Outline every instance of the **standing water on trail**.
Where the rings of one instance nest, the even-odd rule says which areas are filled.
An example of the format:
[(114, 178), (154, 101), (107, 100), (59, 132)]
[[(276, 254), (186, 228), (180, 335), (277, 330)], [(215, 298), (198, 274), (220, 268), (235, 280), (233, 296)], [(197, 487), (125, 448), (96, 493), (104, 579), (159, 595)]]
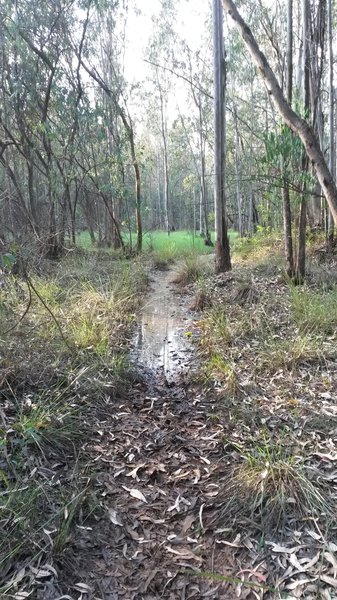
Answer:
[(150, 375), (162, 374), (168, 382), (173, 382), (175, 377), (187, 371), (188, 363), (192, 349), (186, 333), (190, 327), (190, 322), (184, 300), (174, 288), (171, 282), (172, 278), (172, 271), (155, 271), (150, 291), (146, 299), (134, 337), (130, 356), (133, 363)]

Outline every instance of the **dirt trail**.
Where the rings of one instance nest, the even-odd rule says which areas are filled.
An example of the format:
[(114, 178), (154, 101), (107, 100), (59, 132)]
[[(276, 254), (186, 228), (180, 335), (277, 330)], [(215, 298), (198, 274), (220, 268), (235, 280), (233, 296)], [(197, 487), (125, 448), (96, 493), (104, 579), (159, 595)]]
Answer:
[(145, 374), (150, 383), (154, 384), (158, 378), (164, 377), (167, 383), (173, 384), (181, 374), (187, 372), (193, 351), (191, 344), (186, 335), (188, 326), (191, 322), (191, 317), (186, 308), (186, 297), (179, 294), (172, 284), (172, 271), (157, 271), (153, 276), (150, 291), (141, 314), (138, 326), (132, 343), (131, 358), (137, 369)]
[[(282, 373), (281, 383), (268, 373), (252, 371), (257, 347), (248, 336), (230, 347), (242, 385), (235, 397), (219, 385), (207, 390), (194, 382), (190, 372), (196, 362), (195, 348), (185, 333), (193, 329), (194, 314), (187, 309), (192, 300), (170, 283), (171, 273), (156, 273), (132, 344), (131, 357), (138, 373), (133, 388), (125, 397), (107, 398), (105, 409), (93, 417), (96, 436), (84, 449), (96, 504), (98, 498), (100, 509), (78, 521), (75, 539), (63, 557), (64, 573), (69, 572), (67, 600), (154, 600), (158, 598), (183, 600), (207, 598), (215, 600), (247, 599), (276, 600), (282, 597), (317, 599), (324, 583), (324, 598), (334, 598), (326, 588), (335, 589), (335, 538), (329, 546), (311, 514), (301, 520), (290, 517), (288, 525), (277, 533), (259, 528), (259, 523), (246, 513), (230, 519), (228, 515), (228, 478), (234, 467), (241, 464), (245, 449), (248, 455), (257, 440), (266, 444), (265, 435), (269, 431), (268, 444), (283, 438), (287, 427), (290, 434), (305, 430), (287, 398), (294, 398), (294, 375), (299, 371), (289, 371), (289, 388), (283, 389), (288, 372)], [(280, 321), (270, 294), (278, 298), (280, 313), (283, 318), (285, 335), (289, 335), (288, 320), (288, 289), (279, 277), (259, 276), (255, 274), (253, 290), (261, 302), (249, 310), (259, 311), (270, 320)], [(311, 463), (325, 482), (334, 478), (335, 453), (332, 449), (333, 421), (327, 437), (313, 425), (305, 439)], [(238, 303), (237, 284), (247, 279), (247, 273), (238, 271), (216, 278), (214, 294), (226, 299), (226, 313), (233, 321), (245, 317), (247, 305)], [(322, 392), (322, 382), (319, 375), (316, 382), (318, 398), (316, 405), (309, 394), (313, 388), (311, 365), (301, 367), (299, 388), (304, 391), (303, 414), (304, 424), (310, 419), (309, 405), (316, 418), (323, 399), (329, 403), (329, 415), (335, 414), (335, 396)], [(304, 390), (303, 369), (310, 373), (308, 390)], [(293, 595), (282, 594), (274, 588), (285, 586)], [(308, 565), (309, 577), (304, 579), (302, 565)], [(44, 594), (38, 600), (57, 600)]]
[(97, 423), (97, 441), (86, 448), (95, 476), (96, 493), (101, 499), (103, 517), (84, 521), (66, 560), (76, 574), (75, 580), (89, 587), (82, 600), (137, 600), (207, 598), (235, 598), (227, 585), (196, 573), (216, 570), (224, 575), (233, 573), (233, 557), (227, 546), (217, 546), (215, 538), (206, 531), (204, 506), (218, 494), (222, 455), (221, 438), (223, 427), (211, 416), (214, 411), (213, 400), (202, 396), (186, 374), (194, 361), (193, 348), (184, 332), (192, 327), (193, 319), (186, 307), (191, 299), (181, 295), (170, 282), (172, 272), (159, 273), (155, 275), (134, 340), (130, 358), (138, 363), (140, 376), (127, 398), (116, 400), (111, 413)]

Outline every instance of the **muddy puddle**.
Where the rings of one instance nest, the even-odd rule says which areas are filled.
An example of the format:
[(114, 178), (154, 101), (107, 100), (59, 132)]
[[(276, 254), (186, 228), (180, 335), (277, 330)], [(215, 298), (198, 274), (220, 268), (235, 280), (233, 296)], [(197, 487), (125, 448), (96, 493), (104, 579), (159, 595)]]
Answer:
[(192, 325), (186, 306), (186, 298), (179, 293), (171, 282), (173, 275), (172, 271), (156, 271), (152, 277), (151, 284), (132, 343), (131, 360), (143, 373), (151, 376), (163, 374), (168, 383), (173, 383), (177, 377), (188, 371), (192, 350), (192, 345), (187, 335)]

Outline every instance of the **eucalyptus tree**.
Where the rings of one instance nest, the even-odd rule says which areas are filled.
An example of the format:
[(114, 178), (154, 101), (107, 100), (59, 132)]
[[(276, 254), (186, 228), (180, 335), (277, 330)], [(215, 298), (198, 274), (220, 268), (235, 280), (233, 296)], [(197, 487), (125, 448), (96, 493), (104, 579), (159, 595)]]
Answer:
[[(295, 273), (292, 228), (292, 217), (289, 182), (287, 179), (286, 173), (284, 173), (284, 158), (283, 160), (283, 174), (285, 178), (283, 186), (283, 214), (284, 226), (285, 244), (286, 266), (287, 275), (292, 279)], [(291, 107), (292, 103), (293, 89), (293, 0), (287, 0), (287, 39), (286, 62), (286, 95), (288, 103)]]
[[(86, 52), (91, 58), (91, 62), (81, 57), (81, 66), (95, 83), (108, 100), (107, 106), (110, 111), (110, 121), (107, 127), (108, 139), (111, 151), (115, 147), (117, 155), (119, 151), (118, 143), (120, 139), (118, 128), (120, 123), (123, 128), (129, 151), (129, 155), (134, 177), (136, 226), (137, 230), (137, 252), (142, 251), (142, 239), (141, 194), (141, 179), (140, 162), (138, 157), (134, 121), (129, 110), (127, 94), (127, 84), (122, 75), (120, 67), (120, 54), (115, 52), (116, 38), (112, 37), (111, 30), (115, 23), (115, 15), (111, 11), (115, 9), (118, 4), (116, 1), (111, 7), (103, 3), (93, 7), (95, 10), (91, 19), (96, 26), (95, 33), (101, 33), (100, 57), (98, 59), (98, 66), (93, 62), (95, 46), (93, 40)], [(117, 230), (118, 226), (118, 221), (116, 217), (114, 201), (110, 199), (110, 206), (108, 210), (117, 233), (117, 239), (122, 245), (122, 239)], [(120, 162), (120, 171), (123, 178), (125, 169)], [(88, 11), (91, 7), (91, 2), (89, 2)], [(78, 53), (74, 47), (77, 58)], [(108, 201), (106, 197), (106, 207)]]
[(33, 3), (28, 1), (16, 5), (2, 14), (1, 26), (3, 39), (2, 58), (5, 75), (2, 80), (2, 93), (0, 122), (3, 136), (10, 141), (11, 151), (2, 153), (2, 164), (21, 205), (24, 226), (28, 225), (45, 252), (52, 257), (57, 256), (61, 250), (64, 213), (61, 200), (62, 195), (55, 156), (60, 150), (58, 135), (62, 128), (62, 121), (58, 120), (57, 106), (64, 83), (63, 60), (68, 45), (64, 33), (75, 2), (60, 2)]
[(225, 167), (226, 145), (226, 113), (225, 109), (226, 101), (226, 78), (224, 48), (223, 29), (223, 19), (220, 0), (213, 0), (213, 47), (214, 69), (214, 128), (215, 132), (214, 153), (214, 169), (215, 173), (214, 180), (215, 227), (215, 266), (216, 272), (222, 272), (231, 269), (231, 264), (229, 243), (227, 231), (227, 224), (225, 200)]
[[(336, 173), (336, 150), (335, 127), (335, 100), (334, 77), (334, 55), (333, 48), (334, 50), (333, 39), (333, 21), (334, 17), (333, 12), (334, 5), (333, 0), (327, 0), (328, 20), (328, 78), (329, 100), (329, 167), (332, 175), (335, 179)], [(331, 211), (328, 212), (328, 242), (331, 248), (333, 244), (334, 236), (334, 224)]]
[(152, 67), (152, 77), (151, 85), (153, 89), (153, 99), (157, 102), (158, 122), (158, 129), (160, 133), (161, 141), (163, 176), (163, 201), (165, 229), (169, 235), (172, 226), (171, 221), (171, 201), (170, 170), (168, 146), (169, 108), (171, 97), (170, 91), (172, 84), (172, 76), (168, 69), (163, 69), (161, 66), (174, 63), (174, 46), (176, 39), (176, 35), (174, 26), (176, 17), (176, 8), (174, 0), (160, 0), (160, 11), (158, 17), (153, 18), (153, 32), (147, 52), (147, 59)]
[[(179, 62), (180, 69), (184, 70), (186, 58), (187, 76), (189, 83), (188, 90), (190, 99), (191, 111), (189, 128), (184, 127), (186, 134), (190, 139), (189, 144), (192, 150), (196, 170), (200, 183), (199, 226), (199, 233), (203, 236), (206, 245), (211, 245), (211, 240), (209, 222), (209, 203), (208, 185), (207, 180), (210, 173), (207, 172), (207, 156), (210, 151), (210, 143), (212, 134), (213, 124), (211, 121), (213, 104), (211, 93), (212, 82), (211, 55), (208, 54), (206, 40), (201, 40), (206, 50), (202, 52), (202, 48), (192, 51), (184, 41), (181, 45), (182, 56)], [(195, 133), (197, 141), (197, 152), (193, 152), (194, 138)]]
[(298, 135), (302, 142), (309, 160), (315, 171), (316, 175), (333, 216), (335, 224), (337, 224), (337, 189), (336, 184), (329, 169), (317, 138), (312, 128), (305, 119), (296, 113), (289, 105), (285, 98), (275, 75), (266, 57), (260, 49), (253, 34), (248, 26), (239, 13), (233, 0), (221, 0), (225, 10), (232, 18), (239, 31), (265, 85), (276, 107), (285, 123)]

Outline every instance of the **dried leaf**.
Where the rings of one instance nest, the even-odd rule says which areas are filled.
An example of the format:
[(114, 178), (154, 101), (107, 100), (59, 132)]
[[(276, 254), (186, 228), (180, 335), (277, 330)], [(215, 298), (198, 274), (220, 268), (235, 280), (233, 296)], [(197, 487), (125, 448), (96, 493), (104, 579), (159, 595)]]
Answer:
[(290, 590), (294, 590), (298, 587), (301, 586), (316, 580), (310, 579), (300, 579), (286, 585), (285, 588)]
[(192, 514), (191, 515), (187, 515), (184, 521), (182, 528), (182, 533), (186, 533), (191, 527), (195, 521), (196, 520), (196, 516)]
[(122, 486), (123, 488), (124, 489), (129, 492), (129, 493), (132, 497), (141, 501), (145, 503), (147, 503), (147, 501), (144, 495), (138, 490), (134, 488), (127, 488), (126, 486)]
[(329, 542), (327, 545), (328, 550), (332, 552), (337, 552), (337, 545), (334, 543), (333, 542)]
[(217, 545), (218, 544), (223, 544), (232, 547), (242, 547), (241, 539), (241, 535), (239, 534), (238, 534), (233, 542), (231, 542), (224, 540), (216, 540)]
[(88, 585), (84, 583), (79, 582), (79, 583), (74, 584), (73, 588), (82, 593), (88, 593), (86, 594), (92, 593), (93, 589), (93, 588)]
[(272, 546), (272, 552), (276, 553), (280, 553), (291, 554), (299, 550), (304, 547), (301, 545), (288, 548), (277, 544), (272, 542), (266, 542), (266, 544)]
[(324, 575), (320, 575), (319, 579), (324, 582), (332, 586), (337, 589), (337, 579), (335, 579), (329, 576)]
[(180, 496), (178, 495), (176, 500), (174, 504), (175, 505), (173, 505), (167, 509), (167, 512), (172, 512), (173, 510), (177, 510), (178, 513), (180, 510)]
[(118, 516), (116, 511), (113, 509), (108, 508), (109, 517), (110, 521), (114, 524), (118, 526), (123, 526), (123, 524), (120, 520)]
[(126, 474), (126, 477), (132, 477), (134, 479), (138, 479), (137, 474), (140, 469), (145, 468), (143, 467), (147, 464), (145, 463), (142, 464), (134, 468), (130, 473)]
[(332, 553), (330, 552), (324, 552), (323, 556), (333, 567), (333, 573), (335, 580), (337, 577), (337, 563), (336, 559)]
[(180, 557), (181, 558), (187, 560), (195, 560), (200, 563), (203, 563), (203, 559), (195, 554), (190, 550), (186, 548), (184, 548), (177, 550), (169, 546), (165, 546), (165, 549), (170, 553)]

